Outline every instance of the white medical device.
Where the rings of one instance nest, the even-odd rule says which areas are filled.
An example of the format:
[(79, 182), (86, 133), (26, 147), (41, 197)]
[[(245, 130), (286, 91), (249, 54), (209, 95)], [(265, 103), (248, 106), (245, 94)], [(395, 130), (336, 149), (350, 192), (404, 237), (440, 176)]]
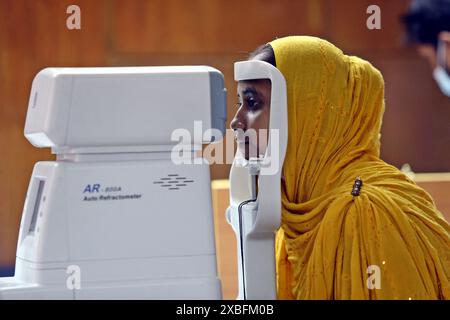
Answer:
[(252, 60), (235, 63), (235, 81), (265, 79), (271, 80), (271, 93), (269, 134), (268, 145), (263, 158), (251, 158), (246, 162), (237, 155), (231, 169), (230, 176), (230, 205), (227, 211), (227, 219), (236, 234), (238, 250), (238, 270), (239, 292), (238, 299), (277, 299), (275, 257), (275, 232), (279, 228), (281, 220), (281, 174), (287, 145), (288, 133), (286, 85), (284, 77), (279, 70), (267, 62)]
[(176, 67), (74, 68), (47, 68), (38, 73), (33, 81), (25, 128), (25, 136), (36, 147), (50, 147), (57, 156), (57, 161), (38, 162), (34, 167), (25, 202), (18, 241), (15, 277), (0, 278), (0, 299), (221, 299), (221, 285), (217, 273), (213, 217), (212, 213), (209, 164), (201, 161), (176, 165), (171, 159), (171, 150), (180, 141), (173, 141), (173, 134), (177, 128), (190, 134), (193, 140), (185, 146), (193, 159), (202, 145), (217, 138), (213, 131), (205, 134), (194, 132), (194, 121), (200, 121), (203, 131), (214, 128), (224, 133), (226, 114), (226, 100), (223, 75), (217, 70), (207, 66), (182, 66)]

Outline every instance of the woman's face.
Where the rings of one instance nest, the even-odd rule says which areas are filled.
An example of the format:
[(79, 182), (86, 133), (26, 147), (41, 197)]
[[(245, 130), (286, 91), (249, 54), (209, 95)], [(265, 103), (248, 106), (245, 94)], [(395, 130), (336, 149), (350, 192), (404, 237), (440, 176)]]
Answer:
[[(237, 89), (238, 104), (237, 102), (238, 109), (230, 125), (235, 132), (235, 136), (241, 153), (247, 160), (251, 157), (264, 154), (267, 146), (270, 110), (271, 90), (271, 82), (267, 79), (261, 79), (257, 80), (239, 81)], [(245, 132), (245, 136), (241, 135)]]

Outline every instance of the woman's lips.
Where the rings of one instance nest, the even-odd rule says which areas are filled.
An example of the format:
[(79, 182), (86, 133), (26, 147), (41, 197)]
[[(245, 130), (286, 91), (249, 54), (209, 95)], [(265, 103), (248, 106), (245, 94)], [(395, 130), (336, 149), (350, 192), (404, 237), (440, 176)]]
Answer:
[(242, 130), (238, 130), (234, 132), (235, 136), (235, 139), (238, 144), (248, 144), (249, 142), (249, 138)]

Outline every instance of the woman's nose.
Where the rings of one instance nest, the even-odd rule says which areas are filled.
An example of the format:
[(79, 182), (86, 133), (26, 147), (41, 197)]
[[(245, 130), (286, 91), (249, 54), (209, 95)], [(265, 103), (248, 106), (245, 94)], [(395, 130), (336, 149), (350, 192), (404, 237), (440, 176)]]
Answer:
[(242, 121), (238, 118), (236, 117), (231, 121), (230, 126), (232, 130), (236, 130), (240, 129), (244, 131), (244, 132), (246, 131), (246, 127), (243, 121)]
[(234, 117), (230, 124), (230, 126), (232, 130), (236, 130), (240, 129), (244, 131), (247, 130), (245, 121), (243, 120), (242, 113), (239, 109), (238, 111)]

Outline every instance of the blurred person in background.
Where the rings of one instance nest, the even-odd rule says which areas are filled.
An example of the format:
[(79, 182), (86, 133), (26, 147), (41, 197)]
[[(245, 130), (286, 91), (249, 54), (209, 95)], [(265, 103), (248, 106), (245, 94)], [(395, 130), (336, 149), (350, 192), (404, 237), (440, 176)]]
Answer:
[(450, 97), (450, 0), (413, 0), (407, 13), (402, 16), (402, 20), (406, 28), (408, 41), (415, 44), (420, 55), (427, 59), (432, 69), (434, 78), (443, 94)]

